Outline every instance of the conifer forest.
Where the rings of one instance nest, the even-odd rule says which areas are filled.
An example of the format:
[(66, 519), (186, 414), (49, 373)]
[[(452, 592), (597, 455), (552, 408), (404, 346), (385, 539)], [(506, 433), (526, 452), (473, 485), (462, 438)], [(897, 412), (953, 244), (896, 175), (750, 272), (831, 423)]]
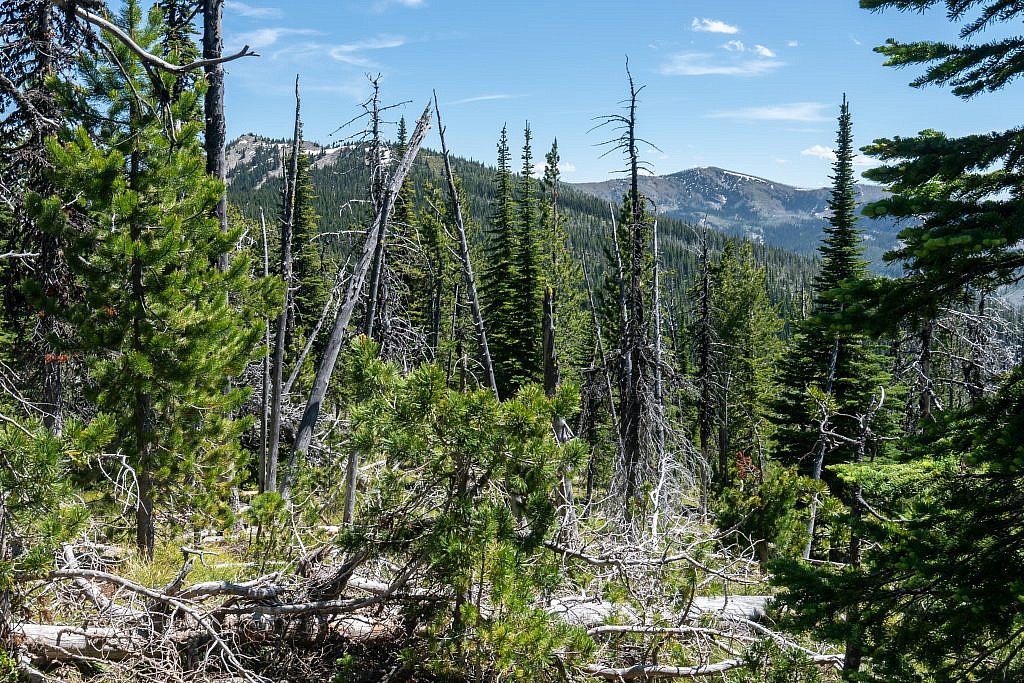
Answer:
[[(1019, 290), (1024, 271), (1024, 132), (1019, 128), (954, 135), (931, 129), (854, 146), (858, 107), (838, 79), (827, 123), (835, 144), (826, 204), (801, 247), (744, 239), (707, 220), (664, 215), (650, 196), (642, 76), (625, 61), (605, 117), (579, 122), (623, 168), (611, 202), (564, 181), (557, 140), (537, 139), (530, 126), (494, 121), (494, 156), (478, 164), (448, 145), (445, 100), (429, 88), (404, 108), (389, 99), (387, 78), (371, 78), (369, 99), (337, 116), (350, 136), (327, 145), (303, 137), (303, 76), (294, 78), (291, 137), (228, 136), (225, 66), (259, 55), (225, 49), (224, 0), (2, 0), (0, 12), (0, 682), (550, 682), (687, 680), (756, 683), (1024, 681), (1024, 347)], [(938, 9), (961, 38), (881, 44), (878, 71), (899, 67), (913, 86), (973, 104), (1022, 85), (1024, 36), (1000, 37), (1024, 21), (1023, 3), (1006, 0), (859, 0), (860, 13), (876, 23)], [(894, 227), (885, 253), (863, 235), (875, 223)], [(861, 195), (860, 153), (878, 162), (863, 174), (874, 193)]]

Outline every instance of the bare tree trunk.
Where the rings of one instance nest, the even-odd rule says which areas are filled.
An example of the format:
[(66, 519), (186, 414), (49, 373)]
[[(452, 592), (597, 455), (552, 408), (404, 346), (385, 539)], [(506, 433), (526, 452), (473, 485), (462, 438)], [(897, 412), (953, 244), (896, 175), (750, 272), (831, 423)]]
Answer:
[(560, 381), (560, 373), (556, 351), (555, 341), (554, 294), (552, 287), (548, 286), (545, 290), (543, 305), (543, 379), (546, 395), (550, 397), (554, 396)]
[[(268, 422), (268, 412), (270, 397), (270, 388), (271, 350), (270, 339), (271, 335), (270, 318), (265, 317), (264, 354), (262, 365), (262, 382), (260, 428), (260, 445), (258, 469), (258, 486), (261, 493), (277, 488), (268, 485), (270, 473), (269, 469), (268, 446), (269, 427)], [(269, 277), (269, 252), (265, 218), (262, 206), (259, 211), (263, 245), (263, 277)]]
[(662, 327), (660, 289), (660, 257), (657, 219), (653, 225), (653, 278), (652, 305), (654, 324), (654, 392), (656, 419), (656, 456), (660, 463), (665, 456), (666, 434), (664, 394), (662, 359)]
[[(616, 437), (617, 457), (623, 459), (625, 452), (616, 407), (613, 388), (602, 338), (602, 333), (588, 272), (585, 254), (582, 254), (582, 267), (592, 321), (594, 327), (599, 361), (604, 381), (612, 425), (612, 430)], [(588, 506), (591, 499), (593, 487), (593, 482), (596, 465), (595, 454), (592, 452), (588, 464), (587, 489), (586, 499)]]
[(919, 385), (919, 418), (922, 424), (931, 419), (933, 398), (932, 371), (932, 340), (934, 329), (934, 324), (933, 320), (928, 320), (922, 327), (919, 334), (920, 344), (919, 368), (920, 372)]
[(271, 414), (266, 483), (267, 490), (277, 490), (277, 463), (279, 454), (283, 399), (283, 380), (285, 345), (291, 297), (292, 271), (292, 232), (294, 216), (294, 202), (301, 137), (301, 101), (299, 89), (299, 77), (296, 75), (295, 88), (296, 105), (293, 137), (289, 171), (285, 179), (285, 187), (282, 211), (281, 254), (280, 272), (284, 285), (284, 304), (278, 317), (273, 361)]
[(434, 100), (438, 118), (438, 125), (450, 198), (460, 242), (460, 252), (467, 289), (467, 294), (469, 299), (485, 372), (489, 385), (496, 397), (500, 398), (498, 391), (483, 318), (476, 287), (458, 192), (448, 153), (439, 109), (437, 107), (437, 97), (435, 91)]
[[(383, 167), (381, 149), (380, 125), (379, 78), (372, 80), (373, 90), (371, 101), (371, 118), (370, 197), (376, 213), (380, 211), (383, 192)], [(365, 313), (363, 333), (368, 337), (373, 338), (379, 300), (382, 295), (387, 227), (387, 222), (381, 226), (371, 269), (367, 304)]]
[[(204, 69), (208, 85), (204, 96), (205, 130), (206, 172), (215, 177), (225, 186), (215, 208), (215, 213), (223, 232), (227, 232), (226, 167), (225, 151), (226, 135), (224, 96), (224, 69), (222, 63), (216, 62), (206, 65)], [(223, 11), (223, 0), (203, 0), (203, 59), (214, 60), (221, 58), (223, 50), (222, 15)], [(225, 253), (218, 257), (218, 266), (223, 272), (228, 266), (229, 255)]]
[(626, 299), (627, 317), (624, 322), (624, 332), (621, 349), (624, 384), (621, 419), (622, 439), (625, 451), (624, 470), (623, 510), (627, 522), (632, 518), (630, 503), (638, 497), (640, 470), (645, 454), (644, 404), (649, 398), (644, 395), (644, 353), (648, 340), (645, 328), (645, 309), (643, 293), (643, 273), (646, 248), (646, 225), (643, 217), (644, 209), (639, 191), (639, 160), (636, 131), (636, 109), (639, 90), (635, 85), (627, 64), (627, 73), (630, 92), (627, 116), (622, 118), (624, 133), (619, 142), (628, 157), (630, 176), (630, 190), (627, 199), (630, 208), (628, 284)]
[[(828, 428), (827, 422), (828, 414), (823, 414), (819, 428), (820, 432), (818, 439), (815, 445), (814, 458), (812, 470), (812, 478), (815, 482), (820, 481), (822, 472), (826, 447), (825, 433)], [(819, 504), (818, 496), (815, 495), (811, 503), (807, 532), (808, 537), (804, 552), (804, 559), (810, 559), (813, 551), (817, 512)], [(831, 395), (836, 372), (840, 341), (837, 335), (833, 342), (830, 365), (825, 384), (825, 396)]]
[(286, 474), (280, 489), (282, 497), (289, 498), (296, 474), (297, 457), (306, 454), (312, 441), (313, 433), (341, 347), (347, 327), (360, 297), (383, 226), (387, 221), (403, 180), (411, 167), (430, 125), (431, 115), (429, 102), (419, 119), (404, 156), (393, 175), (378, 212), (368, 232), (362, 256), (352, 272), (345, 298), (340, 306), (320, 364), (317, 369), (312, 388), (296, 436), (293, 450), (288, 461)]

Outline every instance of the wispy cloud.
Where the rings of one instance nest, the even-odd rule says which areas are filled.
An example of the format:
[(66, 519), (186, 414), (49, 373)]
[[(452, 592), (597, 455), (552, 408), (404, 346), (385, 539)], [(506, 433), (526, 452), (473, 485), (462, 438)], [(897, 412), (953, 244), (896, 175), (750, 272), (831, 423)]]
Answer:
[(458, 105), (486, 101), (513, 99), (522, 97), (522, 95), (500, 93), (498, 94), (493, 94), (474, 96), (448, 102), (449, 105)]
[[(576, 167), (574, 163), (563, 161), (558, 164), (559, 171), (564, 174), (570, 174), (576, 172)], [(543, 176), (546, 164), (542, 162), (539, 162), (534, 164), (532, 173), (533, 177), (540, 178)]]
[(708, 115), (712, 118), (730, 118), (757, 121), (789, 121), (810, 122), (827, 120), (826, 111), (829, 105), (812, 102), (798, 102), (785, 104), (749, 107), (714, 112)]
[(796, 40), (787, 40), (786, 42), (786, 46), (791, 48), (795, 48), (799, 46), (800, 43)]
[(282, 27), (267, 27), (239, 34), (230, 42), (240, 45), (247, 45), (251, 48), (256, 49), (265, 48), (273, 45), (279, 41), (283, 36), (298, 35), (319, 35), (321, 32), (311, 29), (292, 28)]
[(225, 9), (236, 14), (246, 17), (253, 18), (279, 18), (282, 14), (281, 9), (274, 7), (256, 7), (237, 0), (226, 0), (225, 5)]
[(402, 36), (383, 34), (355, 43), (337, 45), (329, 50), (329, 55), (336, 61), (360, 67), (371, 67), (375, 65), (373, 61), (360, 53), (369, 50), (378, 50), (395, 48), (406, 44), (406, 39)]
[(774, 59), (758, 56), (751, 58), (745, 53), (736, 53), (736, 57), (743, 54), (739, 59), (735, 57), (725, 62), (716, 60), (713, 54), (701, 52), (685, 52), (671, 55), (659, 70), (662, 75), (673, 76), (695, 76), (714, 75), (737, 76), (756, 76), (772, 72), (783, 66), (784, 62)]
[(849, 36), (850, 41), (855, 45), (859, 46), (863, 43), (855, 36), (851, 33)]
[(426, 6), (426, 0), (374, 0), (369, 7), (372, 12), (377, 13), (383, 13), (391, 7), (396, 5), (402, 7), (415, 9)]
[(691, 30), (698, 32), (704, 32), (728, 34), (736, 34), (740, 30), (737, 26), (731, 25), (719, 20), (707, 18), (698, 18), (694, 17), (691, 23)]
[[(831, 162), (835, 161), (837, 157), (833, 149), (820, 144), (816, 144), (800, 152), (801, 155), (814, 157)], [(855, 155), (853, 159), (853, 164), (858, 166), (867, 167), (878, 166), (879, 162), (873, 158), (862, 155)]]
[(741, 53), (748, 52), (763, 58), (772, 58), (776, 57), (776, 53), (764, 45), (756, 44), (752, 47), (747, 47), (742, 41), (733, 39), (728, 41), (720, 47), (728, 52)]

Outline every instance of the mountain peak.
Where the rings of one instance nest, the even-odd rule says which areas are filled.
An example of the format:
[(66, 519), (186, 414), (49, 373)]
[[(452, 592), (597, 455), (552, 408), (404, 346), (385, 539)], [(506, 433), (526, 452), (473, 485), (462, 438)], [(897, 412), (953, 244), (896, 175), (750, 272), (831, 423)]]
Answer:
[[(695, 223), (706, 219), (710, 226), (727, 233), (810, 255), (816, 253), (829, 213), (830, 188), (805, 189), (757, 176), (713, 166), (706, 166), (682, 170), (668, 175), (641, 176), (640, 191), (653, 202), (659, 214)], [(892, 221), (860, 219), (860, 228), (865, 236), (865, 255), (877, 269), (884, 270), (881, 255), (894, 246), (898, 229)], [(620, 202), (627, 186), (625, 178), (601, 182), (573, 184), (578, 190), (611, 202)], [(881, 199), (885, 193), (879, 186), (860, 184), (858, 188), (862, 204)]]

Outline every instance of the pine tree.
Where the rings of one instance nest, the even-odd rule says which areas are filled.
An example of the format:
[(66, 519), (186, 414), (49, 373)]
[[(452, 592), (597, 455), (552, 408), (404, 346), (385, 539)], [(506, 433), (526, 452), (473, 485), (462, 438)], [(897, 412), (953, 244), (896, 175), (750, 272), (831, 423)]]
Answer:
[[(83, 286), (84, 297), (66, 306), (44, 301), (48, 313), (70, 322), (77, 333), (74, 347), (65, 352), (83, 355), (91, 367), (91, 388), (97, 407), (114, 421), (116, 443), (134, 472), (137, 484), (136, 541), (140, 551), (152, 556), (155, 541), (157, 508), (173, 501), (178, 510), (214, 511), (218, 491), (243, 473), (238, 437), (247, 422), (230, 417), (245, 396), (241, 388), (226, 389), (229, 379), (240, 375), (262, 332), (255, 316), (241, 314), (233, 304), (258, 303), (260, 294), (249, 279), (248, 261), (238, 256), (224, 273), (214, 268), (215, 257), (232, 249), (239, 232), (222, 233), (211, 211), (221, 193), (221, 184), (204, 173), (196, 92), (187, 89), (166, 111), (179, 124), (171, 145), (163, 122), (131, 94), (134, 90), (151, 103), (158, 87), (128, 49), (115, 46), (116, 56), (131, 81), (114, 90), (93, 90), (99, 96), (109, 96), (107, 145), (99, 146), (81, 126), (50, 146), (54, 195), (30, 200), (38, 221), (68, 244), (70, 267)], [(138, 3), (128, 0), (120, 17), (123, 28), (144, 46), (154, 49), (160, 26), (142, 24)], [(110, 64), (100, 61), (98, 73), (121, 73)]]

